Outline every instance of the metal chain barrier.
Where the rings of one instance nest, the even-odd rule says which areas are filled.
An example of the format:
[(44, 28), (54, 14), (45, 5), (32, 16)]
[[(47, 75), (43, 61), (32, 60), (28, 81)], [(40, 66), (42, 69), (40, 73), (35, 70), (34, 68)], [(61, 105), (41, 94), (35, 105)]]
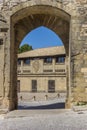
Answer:
[(42, 97), (39, 97), (40, 100), (37, 100), (37, 96), (35, 96), (35, 95), (30, 98), (23, 98), (25, 97), (21, 95), (18, 99), (21, 101), (29, 101), (27, 102), (32, 101), (38, 101), (36, 102), (43, 101), (48, 101), (56, 99), (60, 99), (65, 97), (65, 95), (62, 95), (59, 93), (58, 92), (56, 96), (50, 96), (46, 95), (48, 94), (44, 95), (44, 100), (40, 98)]

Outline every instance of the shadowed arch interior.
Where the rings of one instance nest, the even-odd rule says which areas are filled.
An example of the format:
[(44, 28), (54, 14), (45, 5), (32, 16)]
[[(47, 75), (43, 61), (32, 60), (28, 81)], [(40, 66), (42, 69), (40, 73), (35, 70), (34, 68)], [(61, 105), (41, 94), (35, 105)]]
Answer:
[(16, 42), (18, 47), (24, 37), (28, 34), (27, 33), (31, 32), (32, 30), (41, 26), (44, 26), (50, 29), (56, 33), (61, 38), (63, 42), (65, 47), (66, 52), (67, 56), (69, 52), (69, 33), (70, 21), (70, 17), (66, 12), (66, 14), (65, 16), (65, 12), (57, 9), (55, 11), (55, 8), (47, 6), (43, 7), (45, 6), (41, 6), (37, 7), (31, 8), (31, 10), (30, 12), (30, 8), (28, 8), (21, 10), (15, 14), (13, 15), (11, 20), (12, 22), (12, 26), (14, 27), (15, 37), (15, 44)]

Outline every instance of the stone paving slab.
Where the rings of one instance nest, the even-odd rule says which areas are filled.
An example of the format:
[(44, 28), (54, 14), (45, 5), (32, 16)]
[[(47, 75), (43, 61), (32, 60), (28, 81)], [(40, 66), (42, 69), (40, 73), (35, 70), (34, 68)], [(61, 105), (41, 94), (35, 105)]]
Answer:
[(26, 117), (36, 116), (41, 115), (41, 116), (46, 115), (56, 115), (62, 113), (69, 112), (69, 109), (65, 110), (67, 109), (57, 109), (53, 110), (55, 109), (48, 110), (50, 109), (46, 110), (48, 109), (44, 110), (15, 110), (6, 114), (5, 117), (6, 118), (13, 118)]

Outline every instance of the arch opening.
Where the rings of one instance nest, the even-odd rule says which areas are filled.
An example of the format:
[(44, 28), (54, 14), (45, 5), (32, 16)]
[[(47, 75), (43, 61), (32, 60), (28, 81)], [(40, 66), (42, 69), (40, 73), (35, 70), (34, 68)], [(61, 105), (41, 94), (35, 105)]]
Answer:
[(23, 44), (27, 43), (32, 46), (33, 49), (43, 48), (55, 46), (63, 46), (63, 42), (62, 41), (58, 35), (55, 35), (57, 34), (48, 28), (44, 26), (41, 26), (37, 28), (28, 33), (22, 40), (20, 44), (20, 46), (25, 45)]
[[(62, 16), (63, 10), (57, 17), (57, 11), (55, 14), (55, 8), (50, 7), (51, 10), (47, 12), (46, 10), (45, 14), (43, 10), (42, 11), (43, 6), (39, 7), (38, 9), (38, 6), (34, 8), (32, 7), (31, 11), (29, 8), (25, 8), (26, 16), (25, 13), (23, 15), (24, 10), (19, 11), (17, 15), (16, 14), (12, 15), (11, 20), (11, 38), (12, 44), (11, 42), (11, 47), (13, 51), (11, 51), (11, 60), (12, 58), (11, 65), (11, 72), (13, 72), (13, 74), (11, 76), (11, 82), (12, 86), (11, 95), (13, 97), (17, 97), (17, 79), (17, 64), (16, 66), (17, 60), (17, 51), (21, 41), (22, 41), (23, 37), (27, 36), (25, 35), (27, 34), (38, 27), (44, 26), (55, 32), (62, 40), (64, 44), (65, 50), (65, 54), (66, 52), (67, 57), (69, 57), (69, 39), (70, 23), (70, 17), (69, 15), (67, 19), (67, 15), (66, 13), (66, 17), (63, 18), (63, 14)], [(17, 102), (13, 101), (13, 108), (16, 108), (17, 106)], [(33, 9), (37, 10), (36, 12), (32, 13), (32, 11)], [(46, 6), (45, 7), (48, 11), (48, 7)], [(68, 76), (66, 77), (69, 77), (69, 73)], [(57, 8), (56, 11), (58, 10)], [(16, 95), (15, 93), (16, 91)], [(68, 85), (68, 82), (67, 83)]]
[[(61, 108), (61, 109), (65, 107), (66, 91), (66, 79), (65, 72), (66, 74), (65, 63), (65, 56), (66, 58), (65, 50), (63, 46), (63, 44), (61, 40), (53, 31), (48, 29), (48, 28), (42, 26), (33, 30), (25, 36), (21, 43), (20, 50), (18, 55), (18, 59), (17, 70), (18, 71), (17, 76), (17, 80), (18, 86), (17, 84), (18, 96), (18, 109), (57, 109)], [(28, 45), (28, 42), (31, 49), (29, 52), (26, 47), (24, 51), (23, 48), (23, 47)], [(43, 107), (44, 100), (45, 102), (44, 106)], [(23, 105), (26, 104), (26, 107)], [(33, 47), (33, 51), (32, 49)], [(60, 101), (61, 99), (61, 103)], [(26, 102), (27, 100), (27, 104)], [(40, 102), (40, 106), (39, 104)]]
[[(18, 46), (25, 35), (26, 36), (27, 33), (32, 31), (34, 29), (41, 26), (44, 26), (50, 29), (56, 33), (62, 40), (64, 44), (67, 55), (68, 55), (69, 51), (69, 44), (68, 46), (69, 42), (69, 26), (70, 26), (68, 22), (63, 20), (58, 17), (59, 18), (55, 18), (55, 16), (45, 15), (41, 14), (40, 16), (40, 14), (36, 14), (36, 15), (29, 16), (27, 19), (27, 17), (21, 20), (17, 23), (16, 22), (14, 29), (15, 27), (15, 31), (16, 43), (18, 43)], [(27, 25), (30, 23), (30, 26)], [(20, 35), (21, 33), (21, 37)]]

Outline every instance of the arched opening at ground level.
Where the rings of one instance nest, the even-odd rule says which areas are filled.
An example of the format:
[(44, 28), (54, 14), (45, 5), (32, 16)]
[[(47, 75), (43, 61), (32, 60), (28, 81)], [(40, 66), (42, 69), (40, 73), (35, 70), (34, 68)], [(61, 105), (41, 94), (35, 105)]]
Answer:
[[(66, 90), (66, 62), (65, 64), (66, 57), (65, 50), (62, 42), (60, 38), (52, 31), (45, 27), (41, 26), (41, 27), (35, 29), (30, 32), (32, 33), (28, 33), (22, 41), (22, 46), (20, 46), (19, 51), (18, 58), (17, 71), (18, 71), (17, 76), (18, 86), (17, 84), (18, 90), (18, 109), (54, 109), (65, 108)], [(29, 47), (28, 44), (29, 42), (30, 48), (32, 45), (33, 50), (29, 51), (26, 51), (27, 48), (25, 47)]]
[(52, 6), (42, 6), (38, 5), (40, 6), (25, 7), (27, 8), (22, 9), (15, 13), (11, 16), (11, 86), (9, 95), (10, 99), (9, 109), (12, 110), (17, 108), (17, 64), (16, 66), (17, 60), (17, 51), (20, 43), (24, 36), (29, 32), (38, 27), (43, 26), (47, 27), (55, 32), (62, 40), (64, 44), (65, 49), (67, 58), (67, 92), (67, 99), (69, 95), (69, 70), (70, 72), (68, 65), (69, 67), (69, 41), (70, 23), (70, 15), (69, 15), (63, 11), (59, 9), (51, 7)]

